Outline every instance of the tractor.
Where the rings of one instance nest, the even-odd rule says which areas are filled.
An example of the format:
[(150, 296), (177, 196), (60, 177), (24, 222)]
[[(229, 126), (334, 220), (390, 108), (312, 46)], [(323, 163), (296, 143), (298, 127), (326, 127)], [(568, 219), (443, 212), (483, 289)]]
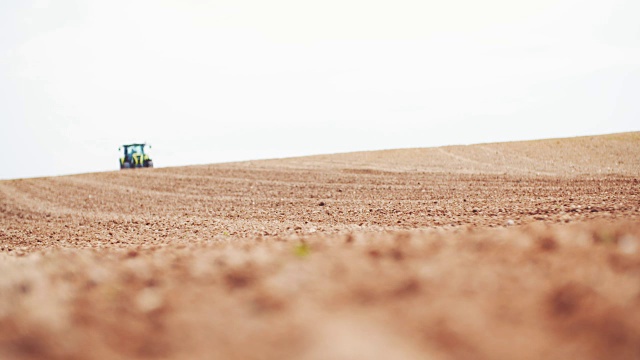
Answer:
[(153, 168), (153, 162), (149, 155), (145, 153), (145, 148), (152, 148), (146, 144), (127, 144), (129, 145), (124, 145), (117, 150), (121, 151), (124, 147), (124, 156), (120, 158), (120, 169), (141, 168), (143, 167), (148, 168)]

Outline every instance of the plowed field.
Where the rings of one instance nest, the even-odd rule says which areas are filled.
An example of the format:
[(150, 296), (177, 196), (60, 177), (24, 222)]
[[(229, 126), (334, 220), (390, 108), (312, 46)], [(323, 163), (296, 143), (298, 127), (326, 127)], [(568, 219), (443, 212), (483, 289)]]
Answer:
[(146, 169), (0, 182), (0, 359), (88, 359), (117, 358), (224, 359), (640, 359), (640, 132), (582, 138), (355, 153), (174, 168)]

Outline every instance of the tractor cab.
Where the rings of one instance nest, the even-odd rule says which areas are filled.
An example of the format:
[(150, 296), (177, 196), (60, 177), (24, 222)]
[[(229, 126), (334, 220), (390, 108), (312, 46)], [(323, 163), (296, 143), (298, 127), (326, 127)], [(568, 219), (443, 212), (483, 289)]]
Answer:
[(151, 146), (144, 144), (129, 144), (127, 145), (123, 145), (119, 150), (124, 149), (123, 155), (120, 159), (120, 169), (137, 168), (146, 167), (153, 168), (153, 163), (149, 155), (145, 151), (146, 148), (150, 148)]

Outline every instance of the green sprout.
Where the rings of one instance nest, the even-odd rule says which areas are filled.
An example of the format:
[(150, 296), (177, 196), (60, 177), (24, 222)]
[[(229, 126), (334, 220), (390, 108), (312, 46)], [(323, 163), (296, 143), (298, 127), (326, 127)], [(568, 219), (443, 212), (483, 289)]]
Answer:
[(310, 254), (310, 250), (309, 246), (305, 243), (301, 243), (295, 246), (294, 252), (297, 257), (303, 258), (309, 255)]

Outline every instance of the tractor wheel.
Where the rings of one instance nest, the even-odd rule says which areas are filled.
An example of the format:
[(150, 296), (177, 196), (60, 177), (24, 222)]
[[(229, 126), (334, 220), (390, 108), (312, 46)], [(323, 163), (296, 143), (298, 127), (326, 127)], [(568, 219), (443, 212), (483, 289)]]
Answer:
[(124, 169), (128, 169), (131, 168), (131, 164), (128, 162), (124, 162), (123, 167)]
[(152, 160), (148, 160), (145, 165), (145, 166), (149, 168), (153, 168), (153, 162)]

